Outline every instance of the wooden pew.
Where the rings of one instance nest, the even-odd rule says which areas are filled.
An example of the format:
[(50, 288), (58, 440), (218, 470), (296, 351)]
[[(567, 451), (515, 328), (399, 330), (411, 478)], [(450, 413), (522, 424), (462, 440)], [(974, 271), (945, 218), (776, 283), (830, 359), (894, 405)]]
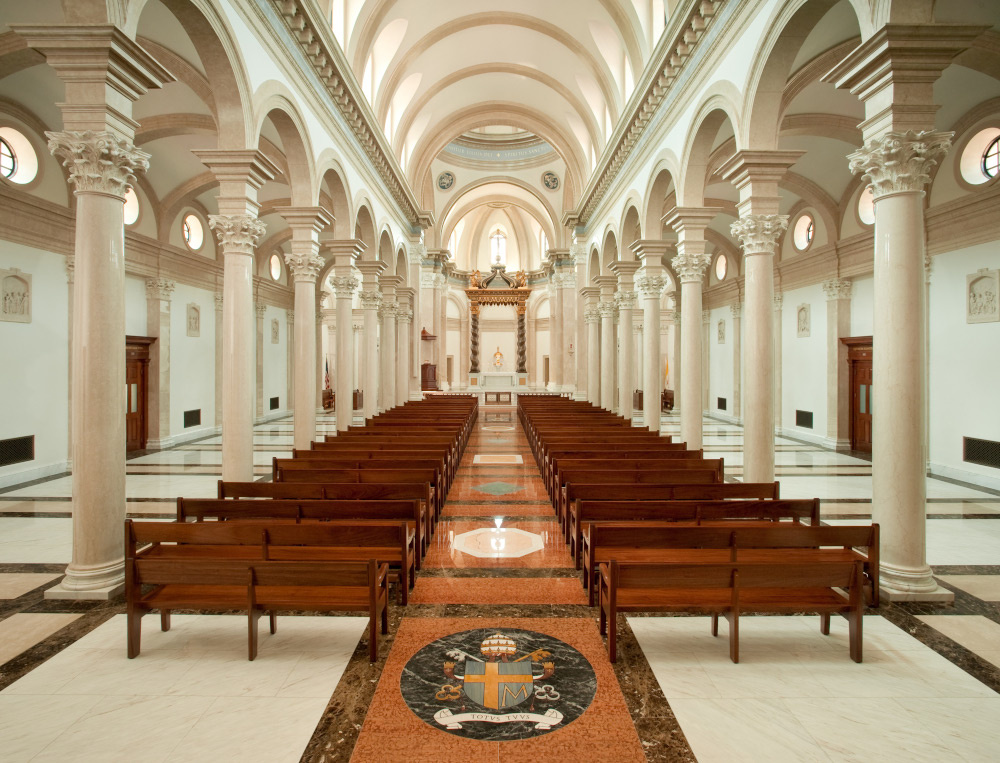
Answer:
[(821, 615), (821, 632), (828, 636), (830, 614), (841, 614), (849, 621), (850, 655), (855, 662), (862, 662), (862, 625), (864, 609), (862, 562), (782, 561), (766, 564), (747, 562), (668, 564), (619, 563), (613, 560), (599, 568), (600, 633), (608, 636), (609, 660), (616, 662), (617, 615), (621, 612), (682, 612), (711, 614), (711, 635), (718, 635), (718, 616), (725, 616), (730, 624), (730, 658), (735, 663), (739, 663), (739, 620), (741, 612), (784, 614), (815, 612)]
[(432, 518), (436, 520), (443, 505), (443, 498), (436, 484), (436, 472), (432, 469), (365, 469), (318, 469), (298, 471), (279, 471), (279, 483), (367, 484), (386, 485), (401, 483), (418, 484), (424, 485), (424, 493), (422, 497), (431, 508)]
[[(248, 617), (248, 658), (253, 661), (257, 653), (257, 620), (264, 611), (269, 613), (272, 634), (276, 629), (277, 610), (310, 611), (368, 611), (369, 617), (370, 661), (376, 661), (378, 644), (377, 621), (381, 619), (382, 634), (388, 631), (387, 566), (372, 559), (362, 562), (252, 560), (227, 558), (223, 556), (190, 558), (170, 555), (162, 551), (162, 544), (203, 543), (216, 546), (219, 539), (233, 536), (234, 530), (230, 523), (191, 523), (137, 522), (126, 520), (126, 555), (125, 562), (128, 658), (138, 657), (141, 640), (141, 619), (149, 610), (160, 609), (162, 630), (170, 630), (170, 611), (177, 609), (246, 610)], [(266, 536), (257, 541), (267, 547)], [(152, 586), (151, 590), (143, 593), (143, 586)]]
[(687, 470), (705, 470), (714, 469), (716, 473), (716, 482), (725, 482), (724, 462), (723, 458), (709, 459), (696, 457), (688, 458), (622, 458), (615, 452), (611, 452), (603, 459), (560, 459), (553, 462), (553, 476), (550, 486), (550, 494), (554, 497), (568, 481), (565, 475), (573, 472), (582, 473), (614, 472), (619, 473), (630, 473)]
[(603, 445), (570, 444), (564, 447), (548, 447), (545, 458), (539, 466), (546, 484), (550, 484), (557, 464), (563, 459), (574, 460), (591, 460), (608, 458), (611, 454), (615, 459), (651, 459), (655, 460), (688, 459), (704, 459), (704, 451), (700, 449), (694, 450), (687, 450), (684, 443), (664, 443), (646, 443), (642, 448), (616, 447), (609, 453), (609, 449)]

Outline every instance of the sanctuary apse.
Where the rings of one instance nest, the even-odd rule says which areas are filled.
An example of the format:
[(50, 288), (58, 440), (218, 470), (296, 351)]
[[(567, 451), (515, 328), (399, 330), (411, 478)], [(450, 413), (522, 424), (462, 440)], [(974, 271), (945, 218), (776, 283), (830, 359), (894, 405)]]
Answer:
[[(1000, 344), (1000, 12), (992, 3), (894, 0), (600, 0), (452, 4), (394, 0), (40, 0), (0, 0), (0, 660), (0, 747), (10, 759), (415, 760), (545, 757), (554, 760), (850, 760), (863, 750), (888, 760), (995, 760), (1000, 752), (1000, 402), (995, 394)], [(848, 622), (835, 620), (827, 637), (803, 616), (743, 616), (742, 660), (735, 665), (703, 617), (618, 616), (618, 662), (611, 663), (560, 508), (523, 403), (536, 394), (635, 431), (660, 435), (634, 452), (608, 442), (601, 457), (643, 461), (669, 439), (718, 467), (726, 485), (779, 484), (780, 500), (817, 501), (824, 527), (880, 525), (878, 603), (864, 617), (864, 663), (848, 659)], [(366, 494), (382, 426), (414, 450), (401, 457), (435, 473), (411, 523), (427, 532), (405, 607), (394, 566), (387, 629), (370, 664), (373, 634), (364, 615), (287, 614), (246, 661), (247, 616), (197, 608), (145, 627), (141, 655), (126, 659), (124, 521), (174, 521), (179, 500), (212, 500), (224, 484), (280, 485), (320, 443), (372, 438), (344, 469)], [(474, 407), (444, 468), (423, 464), (454, 416), (446, 402)], [(402, 421), (433, 405), (435, 421)]]

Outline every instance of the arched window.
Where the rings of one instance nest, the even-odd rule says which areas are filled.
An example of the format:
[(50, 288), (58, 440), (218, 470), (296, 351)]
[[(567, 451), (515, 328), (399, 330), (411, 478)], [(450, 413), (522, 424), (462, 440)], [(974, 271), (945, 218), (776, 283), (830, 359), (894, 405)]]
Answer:
[(506, 266), (506, 237), (502, 230), (498, 228), (490, 235), (490, 265), (499, 263)]
[(547, 253), (549, 249), (549, 242), (546, 235), (544, 231), (540, 231), (540, 260), (547, 258)]
[(1000, 137), (996, 137), (990, 142), (983, 154), (982, 163), (982, 172), (989, 178), (995, 177), (1000, 169)]

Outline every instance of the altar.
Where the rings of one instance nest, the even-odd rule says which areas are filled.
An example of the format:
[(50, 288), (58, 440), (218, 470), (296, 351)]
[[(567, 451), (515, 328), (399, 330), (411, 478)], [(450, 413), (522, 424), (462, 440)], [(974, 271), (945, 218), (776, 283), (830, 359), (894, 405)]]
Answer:
[(518, 374), (504, 371), (491, 371), (481, 373), (481, 385), (484, 390), (514, 390), (518, 385)]

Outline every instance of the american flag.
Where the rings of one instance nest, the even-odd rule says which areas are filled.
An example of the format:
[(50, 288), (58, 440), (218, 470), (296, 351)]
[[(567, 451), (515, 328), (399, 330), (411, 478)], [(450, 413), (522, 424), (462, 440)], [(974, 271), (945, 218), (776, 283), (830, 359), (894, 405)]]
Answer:
[(328, 390), (331, 389), (331, 386), (329, 370), (329, 363), (328, 358), (325, 363), (324, 388)]

